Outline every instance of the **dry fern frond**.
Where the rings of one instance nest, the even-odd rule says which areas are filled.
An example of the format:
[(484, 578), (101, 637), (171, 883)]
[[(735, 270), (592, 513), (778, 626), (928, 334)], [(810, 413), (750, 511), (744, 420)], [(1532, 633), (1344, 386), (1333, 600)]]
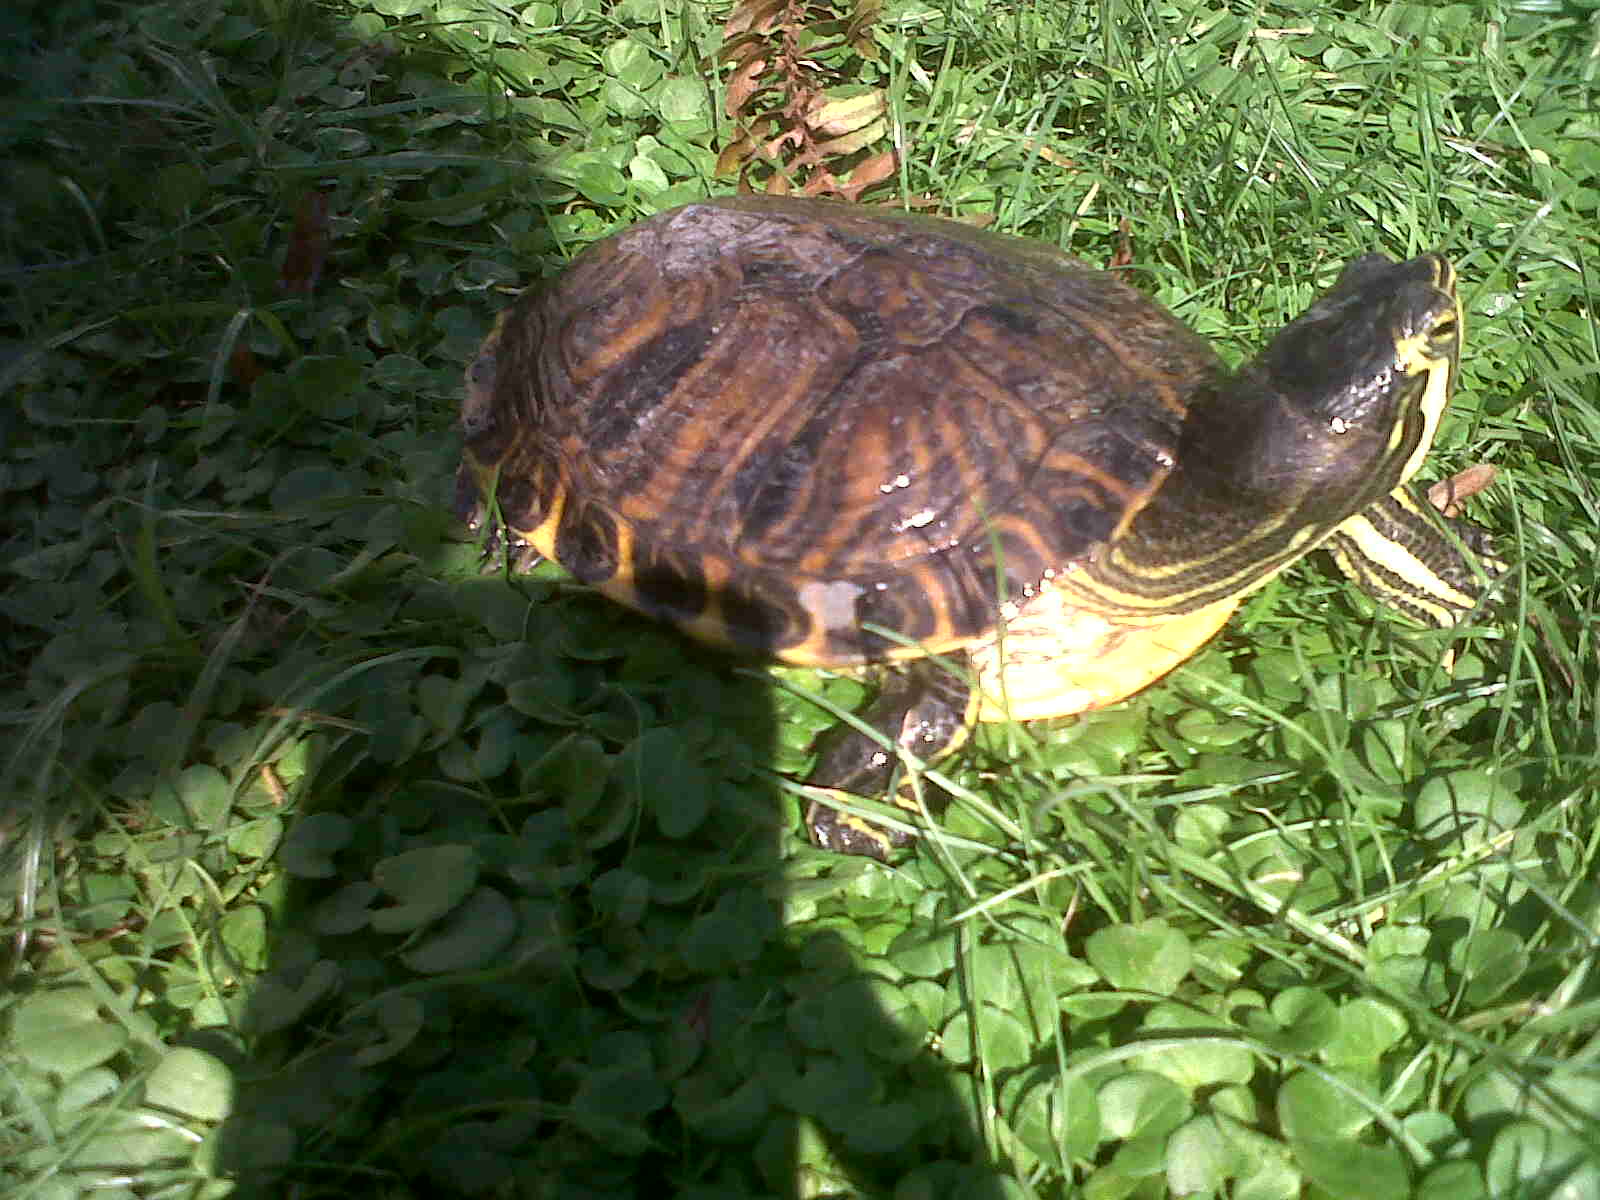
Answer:
[(725, 84), (725, 109), (733, 128), (718, 157), (717, 174), (738, 178), (740, 190), (782, 194), (828, 195), (857, 200), (865, 190), (893, 176), (899, 161), (892, 144), (886, 92), (867, 80), (878, 52), (871, 34), (882, 0), (739, 0), (726, 22), (720, 60), (731, 68)]

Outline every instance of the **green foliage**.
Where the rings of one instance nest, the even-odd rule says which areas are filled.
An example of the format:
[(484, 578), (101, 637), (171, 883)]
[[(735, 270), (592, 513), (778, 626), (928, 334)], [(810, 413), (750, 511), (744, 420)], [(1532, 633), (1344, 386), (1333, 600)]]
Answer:
[(477, 547), (448, 536), (460, 372), (508, 295), (617, 223), (714, 191), (724, 108), (706, 79), (725, 14), (675, 0), (198, 4), (75, 2), (0, 14), (0, 730), (0, 828), (8, 985), (0, 999), (0, 1192), (21, 1196), (432, 1195), (1047, 1197), (1568, 1197), (1600, 1191), (1592, 972), (1596, 922), (1596, 501), (1600, 445), (1594, 17), (1588, 4), (886, 4), (870, 30), (904, 192), (1107, 261), (1127, 242), (1130, 275), (1238, 359), (1358, 252), (1445, 248), (1459, 264), (1470, 321), (1461, 390), (1430, 470), (1494, 461), (1504, 482), (1477, 507), (1514, 570), (1474, 627), (1429, 634), (1383, 618), (1313, 562), (1252, 600), (1214, 646), (1141, 698), (1076, 720), (982, 729), (963, 753), (916, 778), (926, 836), (893, 868), (820, 855), (798, 831), (811, 738), (865, 696), (863, 680), (736, 666), (616, 611), (546, 567), (518, 580), (479, 577)]

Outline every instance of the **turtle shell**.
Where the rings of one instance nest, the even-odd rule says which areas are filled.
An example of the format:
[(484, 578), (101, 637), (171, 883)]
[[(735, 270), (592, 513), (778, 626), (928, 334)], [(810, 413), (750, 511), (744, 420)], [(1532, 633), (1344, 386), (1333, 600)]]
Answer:
[(943, 652), (992, 634), (1002, 614), (1110, 544), (1170, 473), (1189, 397), (1224, 374), (1211, 348), (1160, 306), (1118, 279), (1041, 245), (986, 233), (959, 223), (818, 200), (744, 197), (687, 205), (629, 228), (586, 249), (554, 282), (532, 289), (504, 313), (468, 374), (463, 475), (468, 492), (492, 501), (506, 530), (618, 601), (709, 641), (802, 664), (838, 665)]

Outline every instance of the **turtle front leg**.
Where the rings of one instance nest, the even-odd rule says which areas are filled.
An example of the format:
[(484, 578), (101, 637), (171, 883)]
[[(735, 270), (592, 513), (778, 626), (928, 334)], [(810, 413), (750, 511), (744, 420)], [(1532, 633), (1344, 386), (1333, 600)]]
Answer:
[[(879, 694), (862, 715), (862, 720), (882, 736), (881, 742), (846, 724), (827, 731), (817, 740), (818, 762), (807, 783), (843, 798), (849, 795), (885, 797), (900, 757), (895, 747), (926, 763), (950, 753), (966, 739), (974, 706), (972, 692), (965, 682), (931, 661), (918, 661), (903, 667), (885, 669)], [(886, 860), (890, 851), (909, 845), (911, 835), (874, 824), (815, 799), (808, 808), (805, 820), (813, 842), (823, 849)], [(898, 794), (892, 798), (904, 807), (911, 808)]]
[(485, 494), (477, 472), (464, 460), (456, 474), (452, 509), (464, 540), (476, 539), (481, 546), (480, 571), (486, 574), (496, 573), (508, 565), (512, 574), (525, 574), (545, 560), (534, 546), (506, 524), (491, 496)]
[[(1342, 571), (1378, 599), (1424, 623), (1447, 627), (1456, 623), (1477, 606), (1482, 592), (1482, 574), (1497, 575), (1506, 569), (1506, 563), (1494, 556), (1488, 531), (1465, 520), (1442, 515), (1420, 499), (1409, 486), (1402, 486), (1341, 524), (1325, 545)], [(1480, 561), (1482, 573), (1442, 531), (1439, 522), (1448, 523), (1458, 539)]]

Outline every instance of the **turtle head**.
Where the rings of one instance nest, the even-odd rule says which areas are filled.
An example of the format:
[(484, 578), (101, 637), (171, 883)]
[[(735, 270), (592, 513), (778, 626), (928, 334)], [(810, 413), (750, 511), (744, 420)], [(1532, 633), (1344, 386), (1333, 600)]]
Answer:
[(1282, 405), (1287, 421), (1273, 423), (1285, 441), (1270, 460), (1328, 474), (1327, 485), (1351, 499), (1385, 494), (1412, 476), (1427, 453), (1454, 385), (1463, 320), (1452, 266), (1439, 254), (1426, 254), (1398, 264), (1376, 253), (1349, 262), (1332, 288), (1276, 335), (1247, 371)]
[[(1333, 536), (1359, 514), (1373, 511), (1417, 470), (1426, 455), (1450, 397), (1458, 361), (1462, 319), (1451, 266), (1441, 255), (1428, 254), (1398, 264), (1380, 255), (1363, 256), (1346, 266), (1336, 283), (1235, 375), (1206, 379), (1191, 399), (1173, 472), (1125, 533), (1088, 571), (1099, 601), (1109, 609), (1191, 613), (1237, 599)], [(1412, 576), (1389, 594), (1428, 591), (1437, 569), (1415, 560)], [(1412, 551), (1402, 547), (1390, 560), (1403, 563)]]

